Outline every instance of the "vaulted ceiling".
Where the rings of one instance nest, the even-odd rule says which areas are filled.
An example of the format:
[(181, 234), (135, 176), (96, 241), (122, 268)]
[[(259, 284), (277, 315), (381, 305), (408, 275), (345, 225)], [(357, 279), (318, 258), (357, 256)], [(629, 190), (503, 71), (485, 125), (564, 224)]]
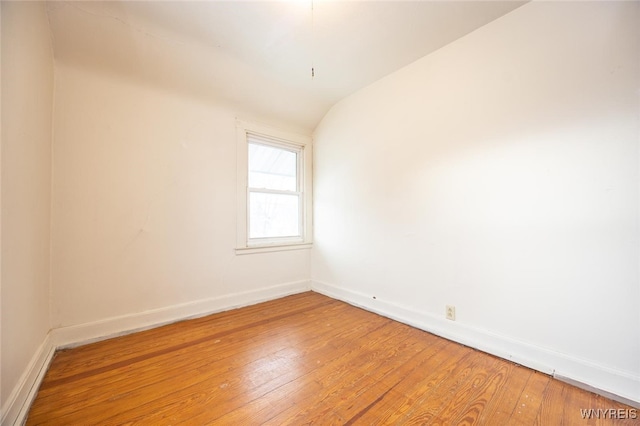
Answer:
[(229, 103), (239, 110), (290, 123), (302, 128), (313, 129), (333, 104), (357, 90), (461, 37), (522, 5), (523, 1), (305, 1), (211, 1), (130, 1), (48, 2), (48, 10), (56, 61), (136, 80), (142, 83)]

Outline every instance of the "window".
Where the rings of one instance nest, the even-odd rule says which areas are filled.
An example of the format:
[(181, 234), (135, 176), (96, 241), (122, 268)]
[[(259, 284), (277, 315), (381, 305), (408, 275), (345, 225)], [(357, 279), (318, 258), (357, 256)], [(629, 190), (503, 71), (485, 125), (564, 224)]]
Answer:
[(237, 253), (241, 254), (266, 251), (300, 249), (310, 247), (311, 239), (311, 146), (309, 137), (276, 130), (253, 124), (238, 121), (238, 229)]
[(262, 242), (284, 238), (299, 241), (303, 235), (301, 215), (302, 211), (300, 200), (302, 195), (299, 176), (301, 151), (299, 147), (289, 146), (272, 142), (256, 135), (248, 134), (248, 202), (249, 218), (248, 223), (249, 241)]

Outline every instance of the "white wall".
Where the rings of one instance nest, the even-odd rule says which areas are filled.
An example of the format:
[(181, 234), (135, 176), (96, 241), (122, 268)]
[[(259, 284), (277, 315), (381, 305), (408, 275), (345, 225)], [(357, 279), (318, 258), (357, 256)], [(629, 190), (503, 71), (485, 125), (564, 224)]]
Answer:
[(27, 374), (31, 362), (43, 343), (49, 330), (49, 283), (51, 164), (51, 123), (53, 96), (53, 62), (49, 30), (44, 3), (2, 2), (2, 52), (2, 133), (1, 194), (2, 198), (1, 303), (1, 404), (4, 418), (9, 404), (16, 396), (21, 378)]
[[(531, 3), (346, 99), (334, 107), (316, 131), (316, 241), (311, 266), (308, 250), (235, 256), (235, 117), (255, 118), (228, 106), (200, 101), (109, 75), (57, 63), (53, 151), (51, 145), (53, 69), (47, 20), (43, 4), (2, 2), (2, 364), (1, 403), (3, 410), (21, 384), (36, 383), (25, 379), (51, 325), (59, 330), (62, 343), (305, 289), (311, 267), (316, 288), (372, 303), (373, 309), (418, 313), (418, 319), (453, 336), (466, 330), (531, 349), (530, 358), (546, 352), (636, 384), (640, 375), (639, 251), (638, 224), (638, 90), (639, 62), (638, 3)], [(632, 388), (575, 374), (588, 383), (640, 400)], [(457, 305), (456, 323), (441, 321), (445, 304)]]
[(112, 75), (96, 73), (58, 63), (56, 82), (55, 138), (53, 152), (52, 265), (52, 290), (53, 328), (59, 328), (113, 321), (112, 331), (145, 325), (143, 321), (154, 322), (198, 313), (309, 288), (309, 250), (302, 250), (237, 256), (234, 251), (236, 242), (236, 116), (252, 118), (223, 105), (206, 104), (175, 93), (141, 85)]
[[(315, 245), (312, 257), (313, 288), (400, 317), (407, 317), (449, 336), (459, 336), (486, 349), (584, 382), (640, 402), (640, 323), (638, 171), (640, 60), (640, 3), (578, 2), (532, 2), (339, 102), (323, 120), (315, 132)], [(444, 321), (445, 304), (456, 305), (457, 322)]]

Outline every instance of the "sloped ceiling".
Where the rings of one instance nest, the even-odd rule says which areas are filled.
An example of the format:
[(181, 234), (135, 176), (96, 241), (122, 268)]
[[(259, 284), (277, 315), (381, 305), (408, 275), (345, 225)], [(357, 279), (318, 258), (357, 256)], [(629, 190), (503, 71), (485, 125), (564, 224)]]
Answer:
[(169, 1), (48, 2), (48, 10), (56, 61), (137, 80), (141, 84), (147, 84), (229, 103), (239, 110), (284, 122), (306, 129), (313, 129), (334, 103), (357, 90), (459, 38), (522, 5), (521, 1), (309, 1), (272, 2), (218, 1), (209, 2)]

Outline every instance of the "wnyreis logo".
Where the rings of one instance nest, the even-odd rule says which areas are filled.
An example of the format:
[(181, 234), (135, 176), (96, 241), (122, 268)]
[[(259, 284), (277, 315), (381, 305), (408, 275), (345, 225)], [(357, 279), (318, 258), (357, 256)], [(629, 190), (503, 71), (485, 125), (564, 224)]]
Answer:
[(580, 412), (583, 419), (637, 419), (638, 417), (637, 409), (580, 409)]

